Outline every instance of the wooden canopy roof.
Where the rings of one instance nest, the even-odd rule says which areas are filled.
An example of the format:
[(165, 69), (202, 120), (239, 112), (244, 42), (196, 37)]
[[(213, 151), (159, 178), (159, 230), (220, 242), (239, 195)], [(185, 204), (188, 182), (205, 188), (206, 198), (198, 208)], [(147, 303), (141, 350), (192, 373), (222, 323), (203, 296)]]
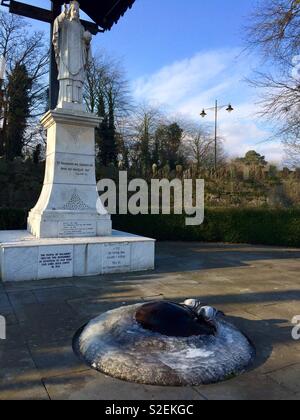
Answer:
[[(118, 22), (121, 16), (123, 16), (128, 9), (131, 8), (135, 0), (77, 0), (80, 4), (80, 8), (99, 26), (104, 29), (110, 30), (113, 25)], [(57, 2), (62, 5), (67, 2), (64, 0), (58, 0)]]
[[(79, 0), (81, 10), (85, 12), (97, 26), (104, 30), (110, 30), (115, 23), (117, 23), (121, 16), (123, 16), (129, 8), (131, 8), (135, 0)], [(28, 4), (12, 0), (1, 0), (1, 5), (9, 7), (11, 13), (13, 13), (39, 20), (50, 23), (56, 18), (51, 11), (47, 10)], [(70, 0), (51, 0), (54, 6), (51, 10), (55, 10), (65, 3), (69, 3)], [(89, 22), (85, 22), (87, 27)], [(95, 33), (95, 28), (93, 32)]]

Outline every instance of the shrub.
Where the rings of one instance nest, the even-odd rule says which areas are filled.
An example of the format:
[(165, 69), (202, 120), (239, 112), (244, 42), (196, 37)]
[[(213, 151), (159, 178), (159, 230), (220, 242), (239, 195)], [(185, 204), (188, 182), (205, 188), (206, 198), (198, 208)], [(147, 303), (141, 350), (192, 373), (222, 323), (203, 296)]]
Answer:
[[(113, 225), (114, 229), (154, 238), (158, 240), (214, 242), (242, 243), (281, 246), (300, 247), (300, 210), (242, 209), (229, 209), (220, 208), (216, 209), (207, 209), (204, 224), (200, 226), (185, 226), (185, 216), (171, 215), (140, 215), (136, 216), (126, 215), (119, 215), (113, 216)], [(29, 210), (0, 208), (0, 230), (9, 230), (26, 229), (26, 221)]]
[(4, 208), (0, 208), (0, 230), (13, 230), (26, 229), (28, 210), (20, 209)]
[(141, 235), (152, 237), (158, 240), (187, 241), (242, 243), (296, 247), (300, 246), (300, 210), (240, 209), (207, 209), (204, 224), (200, 226), (189, 227), (185, 225), (185, 217), (172, 215), (168, 216), (146, 216), (142, 215), (136, 216), (113, 216), (114, 229), (122, 230)]

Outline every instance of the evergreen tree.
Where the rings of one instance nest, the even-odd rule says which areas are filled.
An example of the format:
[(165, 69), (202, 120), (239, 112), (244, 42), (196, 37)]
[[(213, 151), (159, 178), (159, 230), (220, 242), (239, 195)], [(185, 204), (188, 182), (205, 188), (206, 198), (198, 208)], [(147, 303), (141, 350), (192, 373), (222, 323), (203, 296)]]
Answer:
[(160, 165), (160, 151), (161, 153), (160, 146), (160, 141), (158, 129), (155, 133), (154, 139), (154, 143), (152, 155), (152, 160), (153, 164)]
[(104, 99), (102, 94), (99, 99), (98, 110), (98, 116), (102, 118), (102, 122), (101, 122), (99, 127), (96, 131), (96, 140), (98, 148), (98, 158), (101, 164), (107, 167), (111, 163), (115, 165), (117, 164), (117, 135), (115, 125), (115, 121), (113, 101), (111, 96), (108, 97), (108, 112), (106, 112), (106, 108)]
[(0, 80), (0, 156), (2, 156), (4, 155), (4, 151), (5, 133), (4, 135), (5, 127), (5, 107), (4, 90), (1, 85), (1, 78)]
[(97, 115), (102, 118), (102, 120), (99, 126), (96, 130), (96, 139), (97, 153), (97, 157), (100, 162), (106, 166), (105, 155), (106, 155), (104, 151), (105, 147), (105, 140), (107, 133), (108, 127), (108, 123), (103, 95), (100, 95), (99, 97)]
[(244, 158), (240, 158), (236, 160), (246, 165), (250, 165), (265, 166), (267, 165), (267, 163), (265, 159), (265, 156), (260, 155), (260, 154), (253, 150), (247, 152)]
[(117, 136), (115, 122), (115, 113), (113, 97), (112, 91), (110, 91), (108, 97), (108, 106), (109, 110), (108, 119), (108, 129), (107, 148), (107, 152), (109, 163), (111, 163), (115, 165), (117, 164), (118, 157)]
[(151, 158), (150, 145), (151, 141), (150, 124), (149, 118), (147, 114), (145, 114), (142, 129), (140, 141), (141, 153), (141, 164), (142, 170), (144, 173), (150, 168), (151, 164)]
[(162, 125), (157, 129), (155, 137), (156, 139), (155, 151), (155, 155), (159, 154), (160, 157), (159, 160), (162, 166), (169, 165), (170, 169), (173, 170), (177, 167), (175, 166), (183, 163), (183, 159), (180, 153), (180, 148), (182, 143), (183, 131), (181, 127), (176, 123), (168, 125)]
[(29, 96), (32, 83), (30, 79), (25, 65), (21, 65), (17, 63), (10, 76), (9, 76), (7, 93), (8, 95), (8, 99), (7, 124), (5, 136), (5, 155), (8, 160), (12, 160), (16, 157), (22, 157), (25, 131), (27, 126), (27, 119), (30, 114), (30, 100)]
[(37, 144), (37, 145), (34, 150), (33, 153), (33, 158), (32, 156), (34, 164), (38, 165), (40, 163), (41, 159), (42, 150), (42, 146), (41, 144)]

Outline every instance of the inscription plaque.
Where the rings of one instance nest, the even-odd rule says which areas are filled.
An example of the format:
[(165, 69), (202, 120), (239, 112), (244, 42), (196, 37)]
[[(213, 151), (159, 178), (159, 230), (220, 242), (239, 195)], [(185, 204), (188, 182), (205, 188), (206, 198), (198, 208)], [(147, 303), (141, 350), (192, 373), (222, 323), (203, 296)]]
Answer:
[(131, 263), (131, 244), (105, 244), (103, 251), (103, 269), (104, 273), (109, 272), (121, 271), (125, 270), (130, 269)]
[(91, 173), (92, 175), (94, 170), (94, 165), (91, 163), (78, 162), (63, 160), (57, 160), (56, 164), (57, 166), (58, 173), (69, 176), (77, 178), (86, 178), (90, 177)]
[(38, 268), (38, 272), (39, 278), (52, 278), (57, 276), (62, 277), (73, 277), (73, 247), (71, 246), (68, 247), (64, 246), (50, 246), (48, 247), (41, 247), (39, 253)]
[(58, 236), (61, 238), (88, 237), (93, 237), (97, 236), (97, 233), (96, 222), (75, 222), (69, 221), (71, 222), (61, 222), (59, 223), (58, 232)]

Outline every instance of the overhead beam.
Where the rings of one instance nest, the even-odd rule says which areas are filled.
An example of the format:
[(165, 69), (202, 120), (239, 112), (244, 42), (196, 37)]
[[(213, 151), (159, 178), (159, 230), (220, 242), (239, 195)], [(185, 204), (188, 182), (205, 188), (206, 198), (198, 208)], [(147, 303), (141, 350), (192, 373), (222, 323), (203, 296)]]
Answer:
[(51, 11), (34, 6), (26, 4), (11, 0), (10, 2), (9, 9), (11, 13), (25, 17), (30, 18), (44, 22), (49, 23), (53, 22), (53, 15)]
[[(33, 19), (52, 24), (57, 16), (53, 14), (53, 12), (49, 10), (44, 9), (12, 0), (3, 0), (2, 3), (3, 6), (9, 7), (9, 11), (14, 14)], [(81, 22), (85, 28), (85, 29), (90, 31), (94, 35), (104, 30), (100, 30), (97, 24), (85, 20), (81, 20)]]

